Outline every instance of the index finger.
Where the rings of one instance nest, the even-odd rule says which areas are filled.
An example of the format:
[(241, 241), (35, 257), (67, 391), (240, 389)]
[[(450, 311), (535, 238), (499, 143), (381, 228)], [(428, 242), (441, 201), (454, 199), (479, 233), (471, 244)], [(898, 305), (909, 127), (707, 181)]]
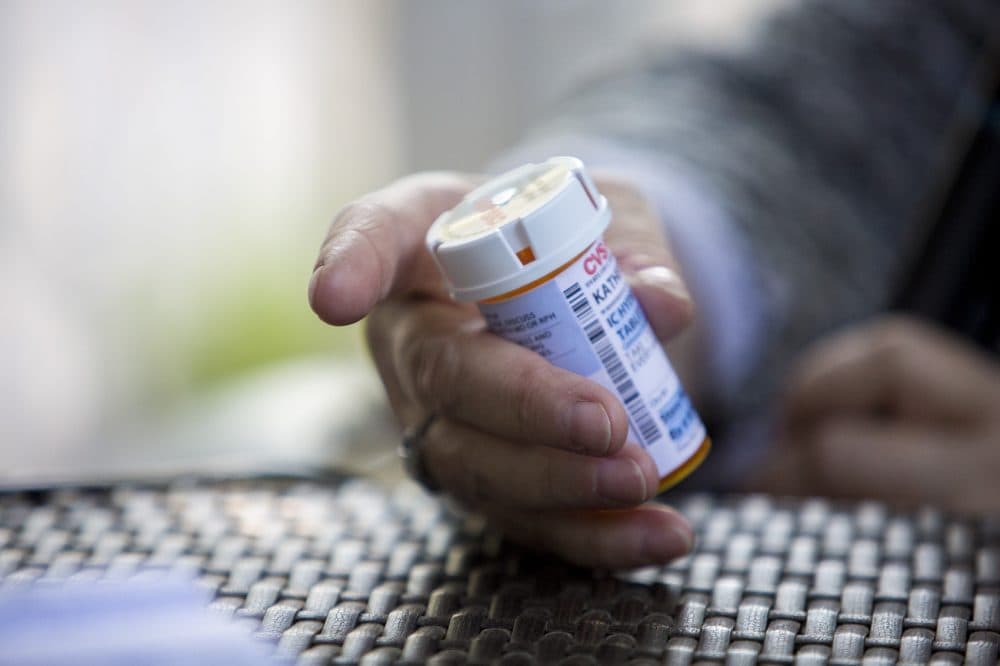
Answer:
[(335, 218), (321, 247), (309, 285), (309, 299), (312, 308), (321, 319), (333, 325), (349, 324), (360, 320), (380, 301), (394, 294), (433, 284), (438, 279), (424, 245), (424, 236), (431, 223), (442, 213), (456, 205), (474, 185), (473, 178), (451, 173), (424, 173), (405, 178), (347, 205)]
[(594, 175), (601, 192), (607, 197), (614, 216), (614, 221), (605, 233), (605, 239), (613, 250), (622, 271), (643, 307), (645, 313), (657, 336), (664, 340), (673, 338), (693, 321), (694, 306), (679, 265), (657, 214), (648, 200), (633, 186), (605, 175)]

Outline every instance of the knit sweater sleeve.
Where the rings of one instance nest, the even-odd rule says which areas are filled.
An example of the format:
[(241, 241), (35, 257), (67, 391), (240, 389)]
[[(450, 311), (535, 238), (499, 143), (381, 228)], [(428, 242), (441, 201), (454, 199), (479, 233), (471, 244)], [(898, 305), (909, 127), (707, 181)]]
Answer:
[(834, 327), (877, 311), (883, 305), (903, 239), (932, 181), (951, 113), (990, 28), (997, 29), (997, 12), (991, 0), (878, 0), (806, 0), (779, 8), (762, 19), (747, 47), (731, 51), (667, 50), (651, 55), (637, 66), (592, 82), (567, 99), (529, 140), (557, 136), (594, 137), (648, 155), (661, 156), (709, 192), (735, 234), (751, 249), (757, 290), (765, 311), (765, 329), (750, 370), (739, 386), (727, 387), (725, 404), (716, 406), (724, 420), (761, 407), (772, 396), (795, 354), (810, 341)]

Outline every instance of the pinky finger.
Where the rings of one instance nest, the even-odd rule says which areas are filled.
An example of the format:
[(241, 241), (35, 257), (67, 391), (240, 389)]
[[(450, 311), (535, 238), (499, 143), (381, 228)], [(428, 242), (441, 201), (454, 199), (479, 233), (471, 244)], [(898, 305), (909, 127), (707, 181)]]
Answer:
[(668, 507), (656, 504), (646, 504), (638, 507), (624, 510), (529, 512), (486, 512), (509, 538), (519, 543), (554, 553), (578, 565), (592, 567), (625, 568), (661, 564), (685, 554), (692, 549), (694, 537), (686, 518)]

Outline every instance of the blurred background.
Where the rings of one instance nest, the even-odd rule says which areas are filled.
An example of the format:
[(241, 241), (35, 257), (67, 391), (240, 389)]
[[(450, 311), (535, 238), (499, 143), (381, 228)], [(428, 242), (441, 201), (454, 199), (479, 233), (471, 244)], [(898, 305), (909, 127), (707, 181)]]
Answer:
[(358, 401), (377, 403), (379, 386), (365, 359), (358, 327), (333, 330), (315, 319), (306, 305), (306, 286), (319, 242), (332, 215), (351, 199), (418, 168), (477, 170), (519, 137), (557, 99), (595, 74), (619, 65), (643, 50), (699, 41), (716, 45), (735, 44), (763, 0), (691, 1), (634, 0), (626, 5), (589, 0), (488, 2), (484, 0), (235, 2), (173, 2), (8, 0), (0, 5), (0, 351), (0, 481), (97, 471), (114, 474), (138, 465), (185, 466), (258, 460), (336, 459), (333, 434), (359, 417)]

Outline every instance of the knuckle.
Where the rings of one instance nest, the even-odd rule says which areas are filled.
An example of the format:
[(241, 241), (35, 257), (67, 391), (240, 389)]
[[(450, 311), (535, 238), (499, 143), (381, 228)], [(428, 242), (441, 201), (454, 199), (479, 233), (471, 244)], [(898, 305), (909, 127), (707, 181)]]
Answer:
[(535, 435), (549, 433), (554, 430), (553, 425), (544, 415), (547, 411), (544, 407), (553, 400), (551, 396), (557, 394), (549, 389), (550, 374), (545, 367), (539, 367), (539, 364), (530, 364), (512, 378), (517, 384), (514, 390), (515, 402), (514, 408), (517, 419), (517, 429), (523, 434)]
[(407, 346), (406, 353), (406, 367), (410, 369), (410, 381), (415, 394), (426, 404), (436, 409), (447, 410), (453, 403), (456, 395), (455, 381), (460, 375), (460, 358), (454, 338), (448, 336), (415, 336)]
[(331, 253), (337, 248), (360, 241), (360, 245), (355, 245), (352, 251), (368, 253), (379, 267), (379, 293), (385, 295), (387, 286), (396, 268), (391, 258), (397, 254), (396, 235), (388, 231), (396, 225), (397, 212), (390, 207), (376, 200), (363, 199), (348, 204), (335, 216), (317, 261), (317, 265), (325, 262)]

